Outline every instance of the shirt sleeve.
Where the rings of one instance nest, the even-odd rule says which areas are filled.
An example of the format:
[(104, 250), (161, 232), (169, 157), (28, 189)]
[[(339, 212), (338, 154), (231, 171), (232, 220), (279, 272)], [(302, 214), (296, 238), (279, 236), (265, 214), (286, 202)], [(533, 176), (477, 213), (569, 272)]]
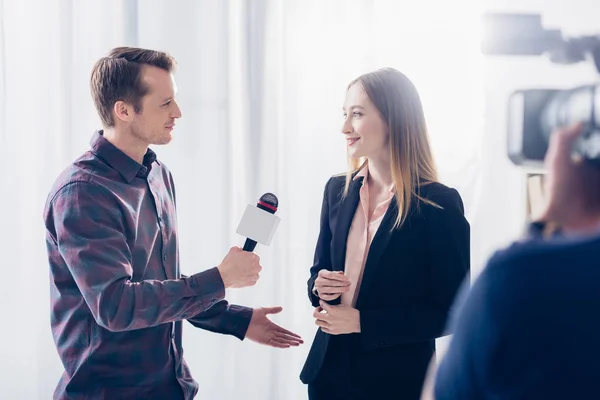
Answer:
[(229, 304), (226, 300), (222, 300), (209, 309), (198, 314), (187, 320), (195, 327), (217, 333), (232, 335), (241, 340), (244, 339), (251, 320), (253, 311), (252, 308), (231, 304)]
[(148, 280), (132, 282), (132, 257), (125, 233), (123, 218), (117, 203), (111, 199), (105, 188), (94, 183), (77, 181), (64, 186), (50, 202), (47, 224), (51, 224), (55, 233), (54, 239), (64, 260), (96, 322), (101, 326), (112, 331), (125, 331), (145, 328), (192, 317), (210, 308), (224, 297), (225, 289), (218, 270), (213, 268), (186, 278), (166, 281)]

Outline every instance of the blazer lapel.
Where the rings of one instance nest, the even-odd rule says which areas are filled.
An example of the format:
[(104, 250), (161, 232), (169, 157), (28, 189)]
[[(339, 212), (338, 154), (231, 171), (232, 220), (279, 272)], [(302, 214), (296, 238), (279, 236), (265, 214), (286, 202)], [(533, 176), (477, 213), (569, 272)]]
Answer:
[(362, 185), (363, 178), (359, 178), (351, 181), (349, 188), (348, 195), (340, 202), (338, 216), (333, 237), (333, 251), (332, 258), (333, 264), (332, 266), (334, 271), (345, 271), (345, 261), (347, 245), (347, 240), (350, 227), (360, 200), (360, 189)]
[(391, 237), (394, 232), (393, 228), (398, 214), (397, 204), (395, 198), (393, 198), (374, 237), (368, 252), (367, 259), (364, 268), (360, 289), (356, 303), (357, 308), (358, 307), (361, 295), (368, 290), (370, 280), (374, 275), (377, 268), (380, 264), (381, 258), (388, 244)]

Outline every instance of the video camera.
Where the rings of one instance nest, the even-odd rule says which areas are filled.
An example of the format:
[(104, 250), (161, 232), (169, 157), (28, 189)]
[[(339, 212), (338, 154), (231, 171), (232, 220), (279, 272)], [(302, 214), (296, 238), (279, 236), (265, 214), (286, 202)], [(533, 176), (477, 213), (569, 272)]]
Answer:
[[(546, 152), (550, 135), (555, 129), (568, 126), (581, 121), (584, 125), (584, 131), (573, 150), (586, 160), (600, 167), (600, 83), (592, 83), (564, 90), (556, 89), (525, 89), (516, 91), (509, 97), (507, 143), (508, 156), (515, 165), (522, 166), (541, 166)], [(484, 28), (484, 35), (481, 48), (484, 55), (537, 56), (547, 53), (554, 64), (572, 64), (591, 59), (600, 74), (600, 35), (565, 38), (560, 30), (550, 30), (543, 27), (540, 15), (532, 14), (488, 13), (483, 16)]]

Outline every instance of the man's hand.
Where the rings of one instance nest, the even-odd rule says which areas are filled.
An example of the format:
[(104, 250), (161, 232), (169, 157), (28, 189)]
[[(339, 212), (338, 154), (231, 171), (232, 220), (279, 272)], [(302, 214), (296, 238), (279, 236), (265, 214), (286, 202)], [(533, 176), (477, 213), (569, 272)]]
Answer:
[(578, 124), (571, 127), (559, 130), (551, 135), (549, 146), (545, 160), (545, 165), (548, 172), (546, 186), (546, 207), (542, 216), (543, 220), (557, 225), (565, 230), (583, 232), (596, 229), (598, 225), (600, 212), (600, 169), (573, 157), (573, 145), (582, 132), (582, 125)]
[(331, 301), (338, 298), (343, 293), (348, 292), (350, 284), (349, 278), (340, 271), (331, 271), (323, 269), (319, 271), (317, 279), (315, 281), (315, 288), (318, 294), (318, 297), (327, 301)]
[(217, 267), (223, 281), (225, 288), (241, 288), (255, 285), (259, 277), (259, 273), (262, 269), (259, 263), (260, 258), (255, 253), (242, 251), (239, 247), (232, 247), (219, 266)]
[(269, 308), (259, 308), (253, 310), (252, 317), (245, 337), (255, 342), (266, 345), (279, 348), (288, 348), (291, 346), (298, 346), (304, 342), (300, 336), (279, 326), (271, 321), (267, 316), (269, 314), (276, 314), (282, 311), (282, 307), (273, 307)]
[(360, 313), (358, 310), (346, 305), (330, 305), (323, 301), (320, 301), (320, 307), (315, 308), (313, 315), (316, 325), (320, 326), (322, 331), (334, 335), (356, 333), (361, 332), (360, 321)]

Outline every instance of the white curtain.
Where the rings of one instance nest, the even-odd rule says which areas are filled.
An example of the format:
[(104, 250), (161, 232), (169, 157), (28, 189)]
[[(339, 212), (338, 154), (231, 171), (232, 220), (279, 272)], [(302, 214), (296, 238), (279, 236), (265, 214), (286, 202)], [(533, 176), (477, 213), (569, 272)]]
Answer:
[(226, 297), (235, 303), (253, 306), (283, 305), (284, 311), (273, 320), (302, 335), (307, 342), (299, 348), (281, 351), (198, 330), (187, 323), (184, 335), (185, 356), (200, 387), (199, 399), (305, 399), (307, 390), (297, 379), (316, 330), (304, 289), (315, 246), (323, 189), (328, 176), (345, 170), (345, 149), (340, 129), (342, 104), (347, 83), (360, 74), (388, 65), (403, 71), (413, 80), (421, 94), (429, 124), (433, 146), (443, 181), (461, 191), (473, 229), (474, 269), (478, 268), (491, 247), (482, 235), (486, 228), (477, 222), (486, 205), (482, 204), (483, 105), (482, 64), (478, 49), (478, 5), (476, 0), (449, 1), (345, 0), (215, 0), (191, 1), (141, 0), (136, 1), (0, 0), (0, 156), (3, 223), (1, 235), (3, 284), (0, 293), (1, 314), (0, 398), (15, 399), (49, 399), (62, 370), (50, 335), (49, 320), (48, 272), (41, 215), (46, 195), (58, 172), (87, 148), (90, 136), (100, 125), (89, 95), (88, 80), (93, 63), (115, 45), (132, 45), (169, 51), (178, 61), (178, 97), (183, 113), (172, 144), (154, 149), (173, 172), (177, 186), (182, 272), (189, 274), (217, 265), (230, 246), (244, 243), (234, 232), (245, 206), (269, 190), (279, 196), (281, 224), (271, 247), (258, 249), (264, 268), (260, 282), (253, 288), (229, 291)]

